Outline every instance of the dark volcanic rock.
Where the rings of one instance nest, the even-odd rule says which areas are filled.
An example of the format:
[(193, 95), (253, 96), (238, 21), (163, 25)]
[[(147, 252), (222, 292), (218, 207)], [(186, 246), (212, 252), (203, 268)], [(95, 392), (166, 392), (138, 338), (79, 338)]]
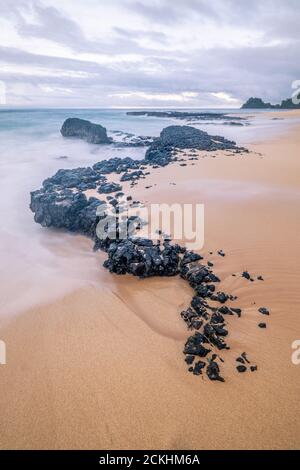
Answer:
[(127, 171), (129, 169), (134, 169), (139, 168), (139, 167), (141, 163), (142, 162), (134, 160), (130, 157), (122, 158), (115, 157), (108, 160), (104, 160), (97, 163), (93, 165), (93, 169), (103, 174), (107, 174), (115, 172), (118, 173)]
[(212, 360), (207, 367), (206, 372), (209, 379), (214, 381), (215, 380), (219, 381), (224, 382), (224, 378), (220, 376), (220, 372), (218, 364), (214, 361)]
[(70, 190), (66, 190), (60, 194), (55, 191), (46, 192), (42, 189), (31, 193), (31, 201), (30, 208), (35, 213), (34, 220), (43, 226), (48, 227), (63, 228), (73, 232), (83, 233), (94, 238), (96, 226), (99, 220), (96, 214), (98, 206), (105, 203), (95, 198), (87, 199), (83, 193), (74, 193)]
[(237, 371), (241, 373), (246, 371), (247, 369), (247, 367), (243, 365), (239, 365), (236, 367)]
[(98, 144), (108, 144), (112, 142), (107, 136), (106, 129), (102, 125), (92, 123), (89, 121), (77, 118), (69, 118), (65, 120), (61, 129), (61, 134), (65, 137), (76, 137), (84, 140), (89, 143)]
[(191, 120), (195, 119), (196, 120), (215, 120), (217, 119), (224, 120), (228, 119), (231, 123), (234, 120), (239, 121), (245, 119), (241, 117), (230, 117), (223, 113), (210, 113), (202, 112), (180, 111), (130, 111), (125, 114), (135, 116), (143, 116), (163, 118), (172, 118), (184, 120), (188, 119)]
[(205, 348), (202, 343), (207, 341), (206, 340), (201, 333), (197, 332), (196, 331), (194, 335), (189, 337), (185, 345), (184, 351), (184, 354), (200, 356), (201, 357), (205, 357), (210, 351), (210, 349)]
[(147, 151), (145, 157), (146, 161), (160, 166), (164, 166), (174, 160), (173, 151), (175, 148), (184, 149), (192, 148), (193, 149), (211, 151), (229, 149), (237, 149), (235, 142), (231, 141), (219, 136), (212, 136), (207, 133), (206, 132), (190, 126), (177, 126), (175, 125), (164, 128), (160, 134), (159, 138), (155, 139)]
[(248, 280), (252, 279), (251, 278), (251, 277), (248, 271), (243, 271), (242, 276), (243, 277)]
[(228, 348), (225, 342), (221, 339), (216, 331), (216, 327), (213, 325), (209, 323), (207, 323), (204, 327), (204, 335), (208, 338), (209, 342), (215, 346), (220, 350)]
[[(299, 104), (294, 103), (292, 99), (291, 98), (284, 100), (281, 101), (281, 104), (276, 104), (274, 105), (268, 102), (264, 102), (261, 98), (254, 98), (252, 97), (247, 100), (247, 102), (243, 104), (241, 108), (244, 109), (246, 108), (251, 109), (263, 108), (264, 109), (268, 108), (275, 109), (298, 109), (300, 108), (300, 104), (298, 103)], [(300, 95), (299, 93), (297, 97), (299, 99)]]
[(265, 315), (269, 315), (269, 310), (265, 307), (261, 307), (257, 310), (262, 314)]
[(233, 149), (236, 145), (235, 142), (231, 141), (219, 136), (211, 136), (206, 132), (190, 126), (177, 126), (175, 125), (164, 128), (161, 133), (159, 140), (162, 145), (167, 146), (184, 149), (193, 148), (193, 149), (202, 150)]
[(59, 190), (65, 188), (75, 188), (81, 190), (92, 189), (96, 187), (96, 182), (104, 181), (105, 177), (100, 173), (89, 167), (81, 167), (83, 168), (67, 169), (61, 169), (56, 172), (51, 178), (47, 178), (43, 183), (43, 188), (47, 190)]
[(207, 364), (203, 361), (197, 361), (194, 366), (193, 373), (195, 375), (200, 375), (202, 374), (202, 370), (206, 365)]
[(108, 183), (104, 183), (99, 186), (98, 191), (100, 193), (104, 193), (106, 194), (122, 190), (122, 186), (117, 183), (111, 182), (106, 182)]
[(258, 324), (258, 327), (262, 328), (266, 328), (266, 323), (262, 322)]
[[(109, 271), (118, 274), (129, 274), (143, 278), (154, 276), (174, 276), (179, 274), (194, 291), (190, 306), (181, 312), (181, 316), (193, 334), (187, 339), (184, 349), (185, 359), (194, 375), (200, 375), (202, 370), (207, 364), (203, 361), (199, 361), (192, 367), (195, 356), (206, 357), (211, 350), (206, 345), (214, 349), (230, 349), (224, 341), (228, 333), (223, 315), (233, 315), (234, 310), (240, 316), (240, 309), (234, 309), (225, 305), (218, 307), (209, 304), (211, 300), (224, 303), (228, 300), (236, 300), (233, 296), (220, 292), (216, 292), (216, 284), (221, 281), (212, 271), (211, 266), (201, 264), (202, 256), (176, 244), (172, 244), (170, 237), (160, 232), (164, 242), (137, 237), (136, 232), (146, 223), (137, 216), (122, 219), (126, 196), (120, 192), (122, 188), (118, 183), (108, 182), (105, 175), (112, 173), (122, 174), (120, 179), (135, 184), (135, 179), (144, 178), (147, 173), (143, 171), (149, 163), (155, 161), (158, 166), (170, 163), (174, 159), (173, 148), (203, 148), (207, 150), (219, 148), (231, 148), (234, 143), (225, 139), (211, 136), (197, 129), (186, 126), (171, 126), (162, 131), (161, 135), (150, 147), (147, 160), (139, 161), (128, 158), (114, 158), (96, 163), (92, 168), (79, 168), (71, 170), (60, 170), (53, 176), (44, 181), (43, 186), (40, 190), (32, 192), (30, 208), (34, 213), (35, 221), (44, 226), (66, 229), (72, 232), (83, 233), (95, 240), (95, 249), (100, 249), (108, 253), (104, 265)], [(206, 373), (211, 380), (224, 380), (219, 374), (219, 367), (215, 360), (218, 356), (214, 353), (208, 362)], [(88, 199), (83, 191), (98, 187), (99, 192), (107, 193), (119, 191), (115, 196), (106, 196), (107, 203), (92, 197)], [(99, 220), (104, 226), (104, 237), (97, 238), (96, 229)], [(132, 201), (129, 207), (139, 207), (139, 201)], [(129, 236), (123, 239), (123, 229), (128, 230)], [(114, 227), (109, 227), (110, 221), (114, 223)], [(132, 200), (132, 196), (127, 196), (127, 200)]]
[(186, 310), (181, 312), (181, 316), (187, 325), (189, 329), (193, 329), (197, 330), (202, 326), (203, 322), (204, 321), (199, 318), (201, 316), (192, 309), (193, 308), (189, 308)]
[(122, 182), (127, 181), (132, 181), (137, 180), (144, 176), (144, 174), (142, 170), (136, 170), (138, 171), (128, 172), (124, 173), (121, 178), (121, 180)]
[(194, 362), (195, 356), (191, 355), (187, 355), (185, 358), (185, 362), (189, 365), (190, 365)]
[(108, 258), (103, 265), (112, 272), (119, 274), (124, 274), (129, 273), (142, 278), (153, 276), (173, 276), (178, 274), (178, 266), (180, 260), (177, 247), (166, 243), (163, 248), (158, 244), (154, 244), (150, 239), (131, 238), (133, 239), (116, 240), (109, 245), (108, 254)]

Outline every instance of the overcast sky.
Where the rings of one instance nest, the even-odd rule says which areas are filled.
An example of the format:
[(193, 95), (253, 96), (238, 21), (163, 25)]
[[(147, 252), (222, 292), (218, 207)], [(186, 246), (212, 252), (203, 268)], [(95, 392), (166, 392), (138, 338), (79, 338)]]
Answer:
[(237, 107), (250, 96), (259, 96), (269, 101), (276, 102), (291, 95), (291, 82), (300, 78), (299, 56), (300, 34), (300, 0), (67, 0), (0, 0), (0, 92), (2, 105), (6, 89), (6, 105), (11, 106), (33, 106), (162, 107)]

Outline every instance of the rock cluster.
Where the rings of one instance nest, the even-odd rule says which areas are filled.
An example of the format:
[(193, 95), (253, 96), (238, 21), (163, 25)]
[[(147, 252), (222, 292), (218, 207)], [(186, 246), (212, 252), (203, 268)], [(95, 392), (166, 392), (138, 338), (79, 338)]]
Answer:
[(237, 116), (236, 117), (228, 116), (224, 113), (215, 113), (184, 111), (129, 111), (125, 114), (133, 116), (143, 116), (163, 118), (169, 118), (183, 120), (205, 120), (203, 121), (212, 120), (229, 120), (230, 122), (235, 121), (241, 121), (245, 119)]

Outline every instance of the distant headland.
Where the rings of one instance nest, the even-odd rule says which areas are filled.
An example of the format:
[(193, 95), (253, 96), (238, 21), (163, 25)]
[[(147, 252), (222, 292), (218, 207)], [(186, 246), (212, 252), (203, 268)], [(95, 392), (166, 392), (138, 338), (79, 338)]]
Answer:
[(284, 100), (281, 101), (281, 104), (277, 104), (273, 105), (274, 104), (264, 102), (261, 98), (256, 98), (250, 97), (241, 107), (241, 109), (269, 109), (267, 108), (274, 109), (300, 109), (300, 104), (294, 104), (291, 98)]

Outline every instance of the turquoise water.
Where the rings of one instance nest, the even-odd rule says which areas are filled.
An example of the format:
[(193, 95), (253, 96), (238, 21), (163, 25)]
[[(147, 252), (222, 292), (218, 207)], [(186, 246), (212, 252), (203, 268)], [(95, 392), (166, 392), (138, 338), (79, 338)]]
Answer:
[[(127, 116), (125, 110), (69, 109), (0, 109), (0, 208), (1, 214), (0, 245), (1, 273), (0, 318), (22, 310), (38, 302), (44, 301), (78, 287), (104, 282), (99, 278), (100, 262), (92, 252), (90, 244), (83, 241), (79, 246), (77, 237), (45, 229), (34, 223), (32, 214), (29, 208), (30, 192), (40, 187), (43, 180), (61, 168), (71, 168), (90, 165), (105, 158), (131, 156), (135, 158), (144, 158), (145, 148), (116, 148), (110, 145), (98, 146), (74, 139), (64, 139), (59, 132), (63, 121), (68, 117), (80, 117), (104, 125), (110, 135), (115, 130), (141, 135), (158, 136), (163, 127), (173, 124), (183, 124), (185, 122), (171, 119)], [(250, 125), (242, 127), (224, 125), (214, 121), (195, 125), (212, 134), (218, 134), (234, 140), (243, 145), (283, 130), (288, 121), (266, 119), (264, 114), (247, 110), (237, 110), (248, 117)]]

